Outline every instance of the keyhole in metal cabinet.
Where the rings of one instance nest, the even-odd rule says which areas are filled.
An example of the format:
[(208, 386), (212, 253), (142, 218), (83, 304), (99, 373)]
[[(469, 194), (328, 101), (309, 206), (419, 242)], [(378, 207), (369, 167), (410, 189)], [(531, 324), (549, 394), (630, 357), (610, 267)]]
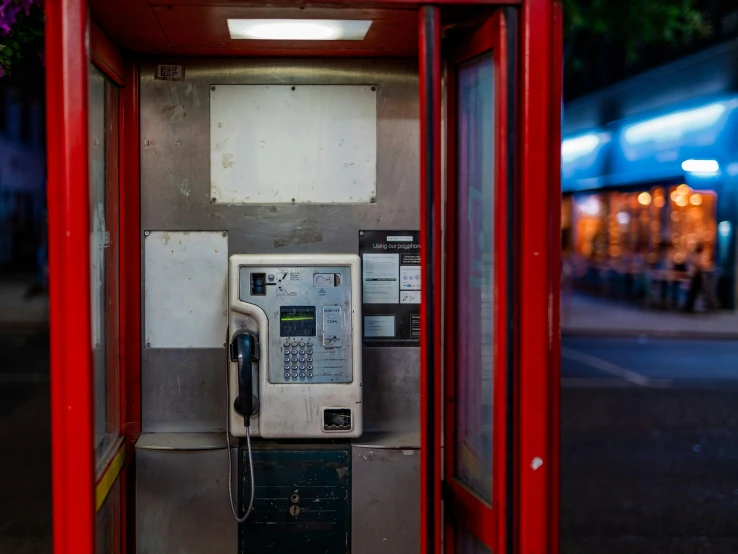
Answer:
[(293, 503), (298, 503), (300, 499), (299, 495), (297, 493), (293, 493), (295, 494), (292, 494), (291, 498), (290, 498)]
[(296, 505), (292, 505), (289, 510), (290, 514), (295, 517), (299, 515), (300, 511), (300, 507)]

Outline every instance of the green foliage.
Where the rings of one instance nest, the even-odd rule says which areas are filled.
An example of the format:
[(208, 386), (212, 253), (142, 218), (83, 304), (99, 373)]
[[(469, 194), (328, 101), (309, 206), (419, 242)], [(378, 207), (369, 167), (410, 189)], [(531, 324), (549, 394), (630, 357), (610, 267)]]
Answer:
[[(641, 47), (663, 44), (668, 46), (687, 42), (710, 33), (710, 28), (703, 15), (696, 6), (696, 0), (564, 0), (565, 36), (568, 52), (572, 51), (571, 46), (580, 34), (598, 35), (607, 37), (611, 41), (624, 44), (626, 58), (629, 64), (638, 60), (638, 52)], [(576, 67), (576, 58), (567, 55), (567, 62)]]
[[(12, 20), (4, 19), (2, 29), (0, 29), (0, 77), (10, 73), (12, 67), (30, 56), (34, 57), (43, 55), (44, 15), (43, 9), (39, 5), (26, 2), (27, 8), (15, 13)], [(9, 7), (13, 0), (6, 1), (2, 7)]]

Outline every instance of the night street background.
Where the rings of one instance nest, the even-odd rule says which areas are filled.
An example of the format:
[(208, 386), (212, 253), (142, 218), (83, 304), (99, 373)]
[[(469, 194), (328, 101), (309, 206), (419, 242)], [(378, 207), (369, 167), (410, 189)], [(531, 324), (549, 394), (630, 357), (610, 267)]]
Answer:
[(644, 336), (627, 338), (565, 337), (562, 343), (562, 386), (561, 515), (562, 553), (738, 553), (738, 362), (738, 341), (721, 340), (653, 339)]

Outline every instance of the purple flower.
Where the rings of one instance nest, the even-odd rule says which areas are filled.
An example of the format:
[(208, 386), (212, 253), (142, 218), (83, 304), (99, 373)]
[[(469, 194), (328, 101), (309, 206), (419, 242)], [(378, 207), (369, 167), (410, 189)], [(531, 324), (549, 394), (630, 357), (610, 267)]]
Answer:
[(16, 21), (17, 14), (22, 10), (21, 6), (16, 4), (13, 0), (2, 0), (3, 3), (0, 7), (0, 30), (2, 30), (4, 34), (8, 34)]

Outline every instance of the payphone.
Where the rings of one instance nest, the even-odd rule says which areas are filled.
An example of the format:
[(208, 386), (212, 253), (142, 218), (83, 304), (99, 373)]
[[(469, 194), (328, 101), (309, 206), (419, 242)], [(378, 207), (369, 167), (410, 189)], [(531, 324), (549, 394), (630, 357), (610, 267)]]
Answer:
[(252, 436), (270, 439), (327, 439), (359, 437), (362, 433), (361, 309), (359, 279), (360, 261), (357, 255), (238, 255), (229, 257), (229, 291), (228, 434), (247, 439), (253, 502), (253, 463), (250, 440)]

